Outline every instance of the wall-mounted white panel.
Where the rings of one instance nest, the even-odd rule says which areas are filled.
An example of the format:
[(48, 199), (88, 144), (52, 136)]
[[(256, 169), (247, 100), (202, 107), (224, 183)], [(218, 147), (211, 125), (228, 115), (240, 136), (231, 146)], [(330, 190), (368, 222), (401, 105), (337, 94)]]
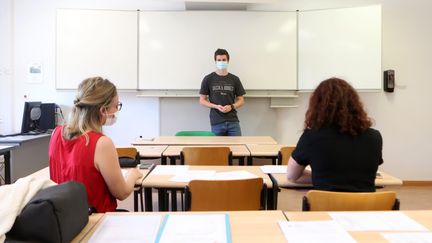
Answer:
[(56, 89), (76, 89), (78, 85), (83, 79), (93, 76), (102, 76), (109, 79), (116, 84), (117, 88), (122, 89), (137, 89), (137, 84), (138, 28), (137, 11), (84, 10), (72, 9), (58, 9), (57, 14), (56, 51)]
[(299, 12), (299, 89), (304, 90), (313, 89), (323, 80), (332, 77), (337, 77), (345, 79), (351, 83), (357, 89), (381, 89), (382, 85), (381, 62), (381, 6), (370, 6), (365, 7)]
[(296, 12), (248, 12), (226, 11), (198, 11), (164, 12), (154, 12), (140, 12), (139, 89), (157, 90), (162, 89), (199, 89), (203, 78), (207, 74), (215, 70), (213, 55), (217, 48), (227, 49), (231, 57), (229, 71), (238, 76), (241, 80), (245, 89), (252, 90), (292, 90), (297, 89), (296, 36)]

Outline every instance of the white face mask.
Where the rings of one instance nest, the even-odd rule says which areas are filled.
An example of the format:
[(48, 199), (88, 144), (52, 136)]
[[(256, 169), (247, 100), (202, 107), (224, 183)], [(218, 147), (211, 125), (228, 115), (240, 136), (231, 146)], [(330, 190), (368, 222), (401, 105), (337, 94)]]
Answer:
[(111, 114), (106, 114), (107, 117), (105, 123), (102, 125), (106, 126), (110, 126), (114, 124), (117, 120), (119, 113), (119, 111), (116, 112)]

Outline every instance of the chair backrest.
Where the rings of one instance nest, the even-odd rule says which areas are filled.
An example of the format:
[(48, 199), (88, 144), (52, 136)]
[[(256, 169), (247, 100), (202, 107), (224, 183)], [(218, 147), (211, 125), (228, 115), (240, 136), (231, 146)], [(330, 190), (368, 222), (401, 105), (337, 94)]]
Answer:
[(122, 167), (135, 167), (138, 163), (139, 165), (139, 154), (136, 148), (132, 147), (125, 147), (123, 148), (116, 148), (118, 155), (121, 168)]
[(180, 131), (176, 133), (175, 136), (214, 136), (216, 135), (212, 132), (208, 131)]
[(280, 149), (278, 153), (278, 164), (281, 165), (287, 165), (292, 152), (294, 151), (295, 147), (296, 146), (285, 146)]
[(184, 147), (180, 154), (181, 164), (186, 165), (232, 165), (232, 153), (229, 147)]
[(303, 199), (303, 211), (357, 211), (380, 210), (399, 210), (399, 201), (396, 197), (396, 193), (392, 191), (378, 192), (336, 192), (328, 191), (310, 190)]
[(230, 180), (192, 180), (186, 188), (185, 194), (186, 210), (197, 211), (219, 211), (242, 210), (258, 210), (264, 208), (266, 195), (265, 196), (266, 190), (265, 185), (262, 178), (251, 178), (253, 179)]

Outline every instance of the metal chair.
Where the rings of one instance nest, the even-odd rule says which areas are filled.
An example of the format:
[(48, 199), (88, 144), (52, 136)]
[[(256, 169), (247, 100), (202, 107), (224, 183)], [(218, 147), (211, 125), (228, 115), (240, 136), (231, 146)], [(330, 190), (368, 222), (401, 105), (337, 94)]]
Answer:
[(399, 210), (400, 206), (400, 202), (396, 197), (396, 192), (391, 191), (379, 192), (338, 192), (314, 190), (310, 190), (303, 198), (302, 211), (360, 211), (383, 210)]

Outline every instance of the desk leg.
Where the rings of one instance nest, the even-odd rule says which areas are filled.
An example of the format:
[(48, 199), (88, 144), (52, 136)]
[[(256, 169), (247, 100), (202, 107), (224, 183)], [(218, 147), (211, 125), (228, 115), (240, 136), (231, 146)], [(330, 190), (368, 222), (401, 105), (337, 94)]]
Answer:
[(244, 166), (244, 161), (245, 157), (243, 156), (239, 157), (238, 158), (239, 164), (240, 166)]
[(178, 190), (174, 189), (172, 190), (171, 191), (171, 201), (172, 209), (170, 210), (174, 211), (177, 211), (177, 191)]
[(177, 156), (176, 158), (176, 156), (172, 156), (168, 158), (170, 158), (170, 165), (176, 165)]
[(10, 155), (10, 151), (8, 151), (4, 153), (4, 162), (5, 180), (5, 184), (10, 184), (11, 182), (11, 174)]
[(134, 212), (137, 212), (138, 210), (138, 192), (135, 188), (134, 190)]
[(268, 174), (270, 179), (271, 179), (273, 185), (272, 189), (268, 191), (267, 196), (267, 206), (268, 210), (276, 210), (277, 208), (278, 197), (279, 187), (277, 182), (275, 178), (270, 174)]
[(158, 201), (159, 211), (168, 211), (168, 202), (167, 191), (166, 189), (158, 188)]
[(161, 165), (167, 165), (167, 157), (166, 156), (162, 156), (161, 159)]
[(146, 212), (150, 212), (153, 211), (152, 204), (152, 188), (144, 188), (145, 205), (145, 210)]
[(252, 165), (253, 163), (253, 156), (249, 156), (247, 160), (247, 165)]

